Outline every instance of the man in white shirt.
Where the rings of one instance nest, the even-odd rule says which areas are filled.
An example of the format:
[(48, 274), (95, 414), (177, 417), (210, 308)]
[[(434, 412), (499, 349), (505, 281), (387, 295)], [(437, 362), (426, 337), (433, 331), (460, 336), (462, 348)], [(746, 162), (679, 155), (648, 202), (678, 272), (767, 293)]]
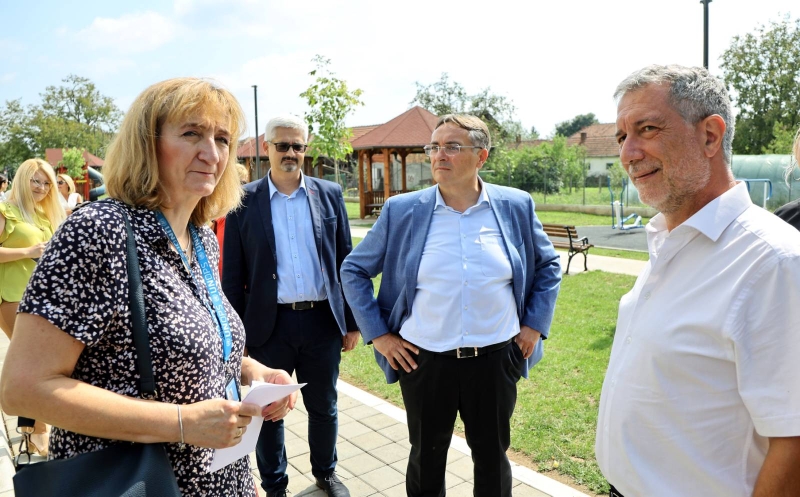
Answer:
[[(341, 272), (343, 289), (366, 343), (374, 344), (375, 354), (389, 383), (399, 380), (407, 413), (411, 448), (406, 477), (406, 494), (412, 497), (444, 496), (446, 459), (456, 416), (460, 413), (474, 462), (474, 495), (478, 497), (511, 497), (512, 476), (506, 453), (510, 443), (510, 420), (516, 401), (516, 382), (542, 357), (542, 340), (548, 335), (561, 278), (559, 259), (534, 212), (534, 204), (528, 192), (484, 183), (477, 175), (489, 155), (489, 130), (478, 117), (466, 115), (448, 115), (441, 117), (425, 150), (430, 157), (435, 187), (389, 198), (372, 230), (343, 262)], [(383, 273), (379, 295), (374, 299), (371, 278)]]
[(735, 181), (730, 168), (734, 120), (730, 100), (723, 84), (704, 69), (675, 66), (650, 66), (632, 74), (619, 85), (614, 96), (618, 99), (617, 135), (621, 159), (643, 202), (661, 211), (646, 227), (650, 259), (631, 292), (622, 298), (610, 361), (601, 396), (596, 443), (597, 462), (612, 486), (611, 495), (629, 497), (682, 496), (800, 496), (800, 233), (770, 213), (752, 204), (744, 183)]

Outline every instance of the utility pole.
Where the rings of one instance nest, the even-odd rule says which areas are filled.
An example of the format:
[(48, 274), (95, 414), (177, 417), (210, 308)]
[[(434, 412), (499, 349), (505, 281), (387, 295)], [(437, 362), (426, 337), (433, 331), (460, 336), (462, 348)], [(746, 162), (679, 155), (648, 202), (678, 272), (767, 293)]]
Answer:
[(256, 166), (256, 179), (260, 179), (262, 177), (261, 173), (260, 160), (260, 150), (258, 137), (259, 137), (258, 113), (257, 110), (258, 107), (257, 102), (257, 85), (252, 85), (254, 92), (255, 121), (255, 142)]
[(700, 0), (700, 2), (704, 7), (704, 61), (703, 63), (705, 68), (708, 69), (709, 65), (708, 61), (709, 43), (709, 4), (713, 0)]

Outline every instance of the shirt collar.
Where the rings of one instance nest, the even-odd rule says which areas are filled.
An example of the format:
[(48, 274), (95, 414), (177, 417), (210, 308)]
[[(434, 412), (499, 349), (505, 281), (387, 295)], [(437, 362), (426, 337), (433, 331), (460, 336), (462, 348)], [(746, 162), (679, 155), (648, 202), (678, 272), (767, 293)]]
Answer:
[[(691, 228), (701, 233), (711, 240), (715, 242), (727, 227), (752, 204), (745, 182), (739, 181), (734, 187), (728, 190), (710, 202), (672, 231), (683, 232), (686, 228)], [(666, 220), (663, 214), (659, 213), (651, 219), (646, 228), (648, 235), (667, 230)]]
[[(267, 176), (269, 188), (269, 196), (271, 200), (275, 193), (281, 193), (277, 189), (272, 181), (271, 176), (271, 168)], [(301, 189), (306, 192), (305, 178), (303, 173), (304, 172), (300, 171), (300, 184), (298, 190)]]
[[(481, 191), (478, 200), (475, 205), (470, 208), (486, 203), (491, 209), (491, 203), (484, 183), (482, 179), (478, 175), (478, 180), (481, 187)], [(436, 202), (434, 208), (434, 210), (440, 207), (447, 207), (447, 206), (439, 190), (439, 184), (435, 185)]]

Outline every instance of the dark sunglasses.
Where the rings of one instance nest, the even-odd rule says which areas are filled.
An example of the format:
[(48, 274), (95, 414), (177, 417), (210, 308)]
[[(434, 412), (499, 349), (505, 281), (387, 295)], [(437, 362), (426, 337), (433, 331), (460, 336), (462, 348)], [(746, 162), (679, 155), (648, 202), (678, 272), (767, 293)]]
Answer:
[(277, 151), (283, 153), (288, 151), (290, 147), (297, 153), (302, 153), (306, 151), (308, 145), (299, 143), (293, 143), (280, 142), (276, 143), (273, 143)]

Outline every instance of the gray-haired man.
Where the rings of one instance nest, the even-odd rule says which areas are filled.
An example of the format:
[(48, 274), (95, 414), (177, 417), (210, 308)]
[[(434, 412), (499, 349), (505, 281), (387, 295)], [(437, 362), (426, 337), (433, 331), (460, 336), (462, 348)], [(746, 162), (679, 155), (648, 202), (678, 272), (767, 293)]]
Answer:
[(649, 66), (629, 76), (617, 88), (618, 109), (617, 130), (621, 161), (644, 202), (661, 211), (646, 227), (650, 259), (631, 292), (622, 297), (610, 363), (603, 386), (597, 430), (596, 453), (599, 466), (612, 485), (611, 496), (800, 496), (800, 326), (800, 233), (770, 213), (752, 204), (745, 184), (735, 181), (730, 166), (734, 114), (724, 85), (704, 69), (675, 66)]

